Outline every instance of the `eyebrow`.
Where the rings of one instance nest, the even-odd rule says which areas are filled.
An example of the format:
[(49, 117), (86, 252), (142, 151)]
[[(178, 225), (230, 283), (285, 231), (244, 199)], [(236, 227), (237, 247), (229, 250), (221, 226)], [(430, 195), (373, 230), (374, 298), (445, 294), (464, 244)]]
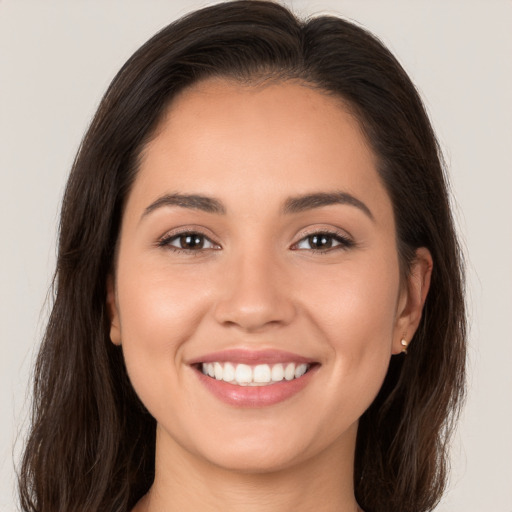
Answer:
[(167, 206), (178, 206), (184, 208), (200, 210), (209, 213), (225, 215), (226, 211), (222, 203), (218, 200), (210, 197), (194, 194), (186, 194), (175, 193), (171, 194), (166, 194), (162, 196), (149, 205), (144, 211), (142, 217), (144, 217), (160, 207)]
[(289, 214), (298, 213), (313, 209), (331, 205), (339, 204), (352, 206), (357, 208), (360, 210), (373, 221), (376, 221), (371, 211), (366, 204), (352, 195), (346, 192), (336, 191), (337, 192), (322, 193), (324, 192), (303, 195), (289, 198), (286, 201), (283, 208), (283, 214)]
[[(366, 204), (352, 195), (345, 192), (337, 191), (335, 192), (320, 192), (291, 197), (286, 200), (282, 209), (283, 214), (288, 215), (337, 204), (353, 206), (359, 209), (369, 218), (374, 221), (374, 217), (371, 211)], [(171, 194), (166, 194), (158, 198), (145, 209), (142, 217), (146, 216), (157, 209), (166, 206), (176, 206), (184, 208), (200, 210), (209, 213), (224, 215), (226, 214), (226, 209), (220, 200), (211, 197), (195, 194), (189, 194), (173, 193)]]

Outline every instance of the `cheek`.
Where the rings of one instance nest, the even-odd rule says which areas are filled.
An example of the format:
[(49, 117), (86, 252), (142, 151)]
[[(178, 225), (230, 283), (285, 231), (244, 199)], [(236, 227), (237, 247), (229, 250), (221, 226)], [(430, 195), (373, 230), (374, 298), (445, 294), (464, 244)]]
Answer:
[(322, 324), (339, 330), (340, 335), (349, 328), (359, 330), (375, 330), (387, 336), (391, 334), (395, 319), (400, 280), (399, 279), (398, 263), (391, 256), (388, 260), (374, 261), (370, 258), (360, 258), (348, 260), (335, 269), (320, 269), (312, 278), (310, 282), (315, 284), (308, 290), (308, 299), (310, 303), (319, 306), (315, 309), (323, 318)]
[(154, 397), (166, 397), (182, 377), (179, 371), (182, 358), (182, 350), (186, 341), (192, 337), (203, 315), (209, 299), (208, 292), (204, 286), (200, 287), (201, 276), (144, 265), (128, 265), (125, 257), (125, 265), (118, 268), (118, 304), (120, 313), (121, 341), (125, 362), (130, 379), (136, 391), (151, 412), (154, 403)]
[(139, 266), (135, 260), (132, 265), (128, 263), (118, 269), (118, 292), (123, 338), (145, 339), (148, 344), (159, 344), (166, 340), (170, 345), (179, 344), (180, 338), (187, 336), (187, 330), (192, 330), (201, 316), (205, 305), (210, 295), (205, 282), (205, 276), (188, 268), (172, 268), (161, 263), (153, 264), (141, 261)]
[(315, 286), (311, 287), (308, 294), (308, 301), (314, 322), (323, 339), (328, 341), (333, 363), (338, 366), (334, 374), (347, 378), (355, 379), (362, 384), (365, 380), (382, 382), (391, 357), (393, 336), (396, 319), (396, 306), (399, 290), (399, 279), (398, 263), (391, 256), (388, 260), (376, 261), (355, 258), (351, 261), (347, 261), (335, 271), (319, 272), (314, 279)]

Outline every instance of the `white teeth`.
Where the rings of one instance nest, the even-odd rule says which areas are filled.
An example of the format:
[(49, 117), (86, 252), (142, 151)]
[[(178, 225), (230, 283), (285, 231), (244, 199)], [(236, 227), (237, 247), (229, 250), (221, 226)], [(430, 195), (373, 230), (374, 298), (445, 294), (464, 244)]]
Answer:
[(247, 365), (243, 364), (237, 364), (235, 371), (235, 379), (238, 383), (243, 385), (251, 382), (253, 377), (253, 373), (251, 367)]
[(253, 375), (253, 379), (255, 383), (269, 383), (271, 380), (271, 371), (269, 365), (265, 364), (260, 364), (262, 365), (258, 365), (254, 368)]
[(214, 373), (215, 379), (220, 380), (222, 380), (223, 374), (223, 368), (220, 363), (216, 362), (214, 364)]
[(226, 363), (224, 366), (222, 380), (229, 382), (235, 380), (235, 367), (230, 363)]
[(268, 385), (280, 382), (284, 379), (288, 381), (301, 377), (309, 370), (310, 364), (301, 364), (289, 363), (283, 364), (279, 363), (274, 365), (265, 364), (261, 364), (251, 367), (251, 365), (230, 363), (211, 362), (211, 363), (202, 363), (201, 368), (202, 373), (217, 380), (222, 380), (232, 384), (246, 386), (257, 386)]
[(302, 364), (298, 366), (297, 367), (295, 370), (295, 378), (298, 378), (305, 374), (307, 370), (307, 366), (306, 364)]
[(285, 369), (284, 375), (286, 380), (292, 380), (295, 376), (295, 364), (291, 363), (288, 363)]
[(282, 364), (277, 364), (272, 367), (271, 374), (271, 378), (273, 382), (279, 382), (283, 380), (284, 376), (284, 369)]

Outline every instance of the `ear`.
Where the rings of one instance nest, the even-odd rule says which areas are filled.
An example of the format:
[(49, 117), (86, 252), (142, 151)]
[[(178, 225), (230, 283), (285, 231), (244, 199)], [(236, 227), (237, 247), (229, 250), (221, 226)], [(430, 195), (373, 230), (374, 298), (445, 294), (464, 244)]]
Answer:
[(417, 249), (415, 258), (411, 264), (411, 268), (403, 287), (398, 304), (397, 314), (393, 342), (392, 353), (397, 354), (405, 351), (417, 329), (421, 319), (423, 307), (429, 290), (433, 264), (432, 257), (428, 249), (423, 247)]
[(121, 336), (119, 316), (117, 303), (116, 299), (115, 280), (114, 276), (109, 275), (107, 279), (107, 310), (109, 315), (110, 323), (110, 338), (113, 344), (120, 346), (121, 344)]

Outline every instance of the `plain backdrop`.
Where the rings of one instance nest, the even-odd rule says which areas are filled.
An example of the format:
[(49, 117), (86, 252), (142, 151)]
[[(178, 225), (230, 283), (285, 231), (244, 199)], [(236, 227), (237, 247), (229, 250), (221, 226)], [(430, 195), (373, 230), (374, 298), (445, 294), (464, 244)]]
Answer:
[[(468, 260), (468, 299), (470, 318), (468, 401), (454, 442), (451, 484), (436, 512), (512, 512), (512, 228), (512, 1), (500, 0), (320, 0), (310, 1), (286, 1), (298, 14), (335, 13), (357, 21), (378, 35), (397, 56), (421, 92), (444, 150), (451, 177), (455, 213)], [(169, 1), (143, 0), (0, 0), (0, 330), (0, 511), (16, 511), (14, 462), (19, 456), (30, 408), (28, 381), (48, 312), (45, 302), (55, 260), (55, 244), (59, 207), (66, 177), (80, 141), (106, 87), (125, 60), (157, 30), (188, 11), (212, 3), (198, 0)]]

